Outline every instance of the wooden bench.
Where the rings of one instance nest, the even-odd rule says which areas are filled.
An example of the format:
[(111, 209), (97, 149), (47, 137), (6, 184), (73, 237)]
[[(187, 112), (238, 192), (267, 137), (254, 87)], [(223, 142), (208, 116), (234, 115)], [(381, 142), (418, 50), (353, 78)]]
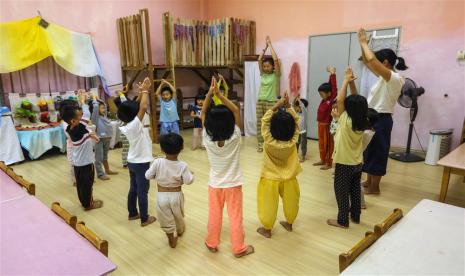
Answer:
[(465, 143), (460, 145), (455, 149), (451, 152), (439, 160), (437, 164), (444, 167), (442, 181), (439, 198), (439, 202), (445, 202), (445, 200), (447, 193), (450, 178), (450, 174), (455, 174), (465, 176)]
[(77, 219), (78, 218), (74, 215), (72, 215), (66, 210), (59, 205), (61, 204), (57, 202), (53, 202), (51, 206), (51, 210), (61, 218), (69, 225), (74, 229), (76, 229)]
[(350, 264), (354, 262), (357, 257), (364, 251), (372, 245), (379, 238), (376, 234), (371, 231), (369, 231), (365, 233), (365, 237), (360, 241), (351, 249), (346, 253), (343, 253), (339, 255), (339, 269), (340, 273), (344, 271)]
[(108, 242), (105, 240), (100, 239), (95, 233), (88, 228), (87, 227), (84, 222), (81, 221), (76, 224), (76, 231), (84, 237), (90, 242), (103, 254), (108, 257)]
[(0, 169), (3, 171), (19, 185), (25, 188), (30, 195), (35, 195), (35, 184), (31, 183), (27, 181), (21, 176), (15, 173), (13, 169), (7, 166), (4, 162), (0, 161)]
[(391, 215), (387, 218), (381, 223), (380, 224), (376, 224), (374, 228), (374, 231), (378, 238), (380, 237), (389, 230), (389, 228), (397, 222), (403, 217), (403, 213), (401, 209), (396, 208)]

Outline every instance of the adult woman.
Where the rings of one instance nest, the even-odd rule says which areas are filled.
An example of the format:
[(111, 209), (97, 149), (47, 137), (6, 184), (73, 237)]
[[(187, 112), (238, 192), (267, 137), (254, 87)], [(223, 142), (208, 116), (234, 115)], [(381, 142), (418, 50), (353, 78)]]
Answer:
[(389, 49), (383, 49), (373, 53), (369, 47), (366, 32), (363, 28), (358, 31), (359, 42), (362, 50), (362, 57), (363, 61), (370, 71), (380, 78), (372, 88), (367, 99), (369, 107), (375, 109), (379, 115), (373, 126), (375, 134), (364, 153), (364, 160), (363, 171), (367, 173), (367, 180), (364, 184), (366, 194), (380, 194), (379, 184), (382, 176), (386, 175), (386, 170), (391, 138), (391, 133), (393, 124), (392, 115), (398, 97), (399, 97), (404, 80), (402, 76), (394, 70), (404, 70), (408, 69), (403, 58), (397, 56), (393, 50)]

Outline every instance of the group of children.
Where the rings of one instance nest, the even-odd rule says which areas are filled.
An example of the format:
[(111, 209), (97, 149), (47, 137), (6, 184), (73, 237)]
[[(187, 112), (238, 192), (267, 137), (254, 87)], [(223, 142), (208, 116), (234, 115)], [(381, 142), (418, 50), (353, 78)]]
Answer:
[[(184, 147), (184, 140), (179, 133), (176, 96), (176, 89), (163, 79), (155, 94), (160, 98), (160, 147), (166, 157), (154, 159), (152, 153), (152, 140), (142, 121), (148, 109), (148, 92), (152, 82), (147, 78), (137, 85), (139, 94), (134, 100), (126, 99), (124, 93), (120, 94), (117, 115), (124, 125), (119, 128), (128, 142), (127, 162), (130, 178), (130, 186), (127, 202), (129, 220), (140, 220), (143, 227), (156, 221), (156, 217), (148, 215), (148, 201), (149, 179), (155, 179), (157, 184), (157, 215), (161, 227), (167, 236), (169, 245), (174, 248), (185, 230), (184, 219), (184, 198), (181, 186), (194, 182), (194, 176), (185, 162), (178, 160), (178, 156)], [(266, 46), (259, 58), (262, 80), (257, 109), (257, 120), (260, 116), (258, 134), (258, 151), (264, 151), (260, 179), (257, 186), (257, 203), (258, 215), (261, 225), (256, 232), (269, 239), (275, 222), (280, 197), (282, 197), (285, 220), (280, 223), (287, 231), (291, 231), (299, 210), (300, 192), (297, 176), (302, 170), (301, 163), (306, 159), (306, 110), (308, 102), (298, 97), (291, 102), (287, 92), (278, 99), (276, 81), (280, 76), (279, 61), (268, 37)], [(191, 112), (194, 122), (192, 149), (202, 148), (206, 150), (210, 166), (208, 200), (209, 204), (207, 234), (205, 245), (210, 252), (217, 252), (220, 242), (223, 209), (226, 202), (229, 220), (232, 251), (237, 258), (254, 253), (254, 247), (246, 244), (242, 220), (242, 186), (244, 182), (240, 162), (241, 132), (239, 127), (241, 121), (239, 108), (227, 97), (227, 85), (222, 75), (213, 76), (208, 92), (197, 96)], [(322, 99), (317, 113), (319, 138), (320, 162), (316, 163), (323, 170), (330, 169), (335, 162), (334, 188), (338, 207), (338, 219), (328, 219), (327, 224), (347, 229), (350, 220), (359, 224), (363, 197), (360, 184), (362, 170), (365, 133), (372, 128), (367, 100), (358, 94), (354, 82), (356, 78), (350, 68), (346, 68), (341, 89), (337, 94), (335, 68), (327, 67), (331, 79), (318, 88)], [(64, 104), (61, 109), (62, 118), (67, 123), (66, 132), (72, 144), (72, 159), (79, 199), (86, 210), (102, 207), (103, 202), (92, 198), (92, 186), (94, 174), (93, 163), (104, 165), (105, 171), (97, 168), (98, 174), (104, 175), (111, 174), (106, 157), (108, 152), (105, 140), (108, 134), (104, 107), (94, 98), (92, 111), (88, 110), (84, 92), (79, 92), (80, 105)], [(267, 47), (272, 50), (272, 59), (262, 59)], [(93, 152), (94, 143), (101, 144), (103, 154)], [(97, 128), (94, 132), (88, 123), (90, 117)], [(349, 86), (351, 95), (346, 97)]]

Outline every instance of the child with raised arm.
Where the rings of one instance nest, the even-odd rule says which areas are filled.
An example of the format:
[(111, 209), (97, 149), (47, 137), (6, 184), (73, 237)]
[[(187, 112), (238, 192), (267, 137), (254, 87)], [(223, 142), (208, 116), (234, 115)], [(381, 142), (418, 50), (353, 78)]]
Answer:
[(320, 156), (320, 161), (313, 164), (315, 166), (321, 166), (320, 169), (327, 170), (332, 168), (332, 158), (334, 146), (333, 136), (330, 133), (330, 125), (332, 120), (331, 113), (333, 101), (336, 98), (337, 94), (336, 69), (331, 66), (327, 66), (327, 71), (330, 75), (328, 83), (324, 83), (319, 86), (318, 91), (322, 99), (318, 108), (317, 114), (318, 128), (318, 140)]
[[(108, 161), (108, 154), (110, 147), (110, 143), (113, 130), (111, 122), (107, 116), (107, 108), (104, 102), (100, 100), (94, 95), (93, 99), (89, 105), (91, 114), (91, 119), (93, 123), (96, 127), (96, 133), (99, 138), (99, 142), (96, 144), (95, 153), (95, 166), (98, 178), (102, 180), (108, 180), (111, 178), (107, 175), (114, 175), (119, 174), (110, 169)], [(102, 167), (103, 164), (104, 170)]]
[(336, 166), (335, 170), (334, 187), (338, 208), (338, 214), (337, 219), (328, 219), (327, 224), (333, 226), (344, 228), (349, 228), (349, 216), (353, 223), (359, 223), (361, 211), (361, 179), (363, 156), (363, 134), (365, 130), (370, 128), (368, 117), (368, 105), (366, 99), (362, 96), (358, 95), (356, 89), (351, 89), (351, 95), (346, 98), (347, 88), (350, 85), (355, 87), (353, 81), (356, 79), (351, 68), (347, 68), (345, 72), (345, 77), (341, 89), (337, 98), (337, 111), (339, 115), (338, 121), (339, 125), (335, 137), (335, 145), (333, 157)]
[[(148, 107), (149, 100), (148, 89), (151, 84), (150, 80), (146, 78), (143, 83), (138, 83), (139, 96), (136, 102), (126, 101), (119, 106), (117, 113), (118, 118), (126, 124), (120, 128), (121, 132), (126, 136), (129, 142), (129, 147), (127, 160), (130, 177), (130, 186), (127, 204), (129, 214), (128, 217), (129, 220), (136, 220), (140, 218), (141, 222), (141, 226), (146, 226), (156, 221), (156, 217), (148, 215), (148, 194), (150, 183), (145, 177), (145, 172), (150, 168), (150, 163), (153, 159), (152, 152), (152, 142), (147, 128), (144, 128), (143, 119)], [(139, 210), (136, 208), (138, 203)]]
[(175, 133), (179, 134), (179, 124), (178, 126), (179, 117), (177, 109), (177, 96), (175, 87), (168, 82), (166, 80), (162, 79), (160, 84), (156, 91), (156, 95), (160, 101), (160, 135), (171, 133)]
[[(268, 110), (273, 107), (276, 102), (279, 95), (279, 85), (281, 73), (281, 67), (280, 62), (268, 36), (266, 38), (266, 45), (258, 59), (260, 74), (260, 86), (256, 110), (257, 126), (257, 137), (258, 143), (257, 152), (263, 152), (263, 137), (261, 132), (262, 118), (267, 111)], [(269, 47), (273, 58), (265, 58), (263, 57)]]
[[(218, 251), (221, 233), (223, 208), (226, 202), (229, 220), (230, 230), (230, 237), (234, 256), (238, 258), (254, 253), (253, 246), (244, 244), (244, 235), (242, 211), (242, 189), (243, 181), (242, 172), (240, 166), (240, 155), (241, 133), (239, 126), (240, 124), (240, 111), (238, 107), (219, 92), (217, 85), (216, 79), (212, 78), (211, 86), (204, 103), (202, 110), (202, 121), (204, 126), (203, 135), (203, 142), (206, 149), (210, 165), (209, 182), (209, 208), (208, 231), (205, 244), (209, 251), (213, 253)], [(214, 95), (220, 99), (223, 104), (211, 107), (210, 104)]]
[(158, 220), (163, 231), (166, 233), (170, 247), (175, 248), (177, 244), (178, 237), (181, 237), (185, 230), (184, 215), (184, 196), (181, 187), (184, 184), (190, 184), (195, 180), (186, 163), (178, 160), (178, 156), (183, 148), (183, 139), (179, 134), (171, 133), (160, 136), (160, 147), (167, 157), (163, 158), (157, 158), (152, 164), (145, 174), (146, 179), (150, 179), (154, 178), (157, 182), (157, 186), (158, 190), (156, 198), (156, 204)]
[(195, 150), (199, 148), (203, 148), (202, 137), (202, 132), (203, 128), (201, 120), (201, 112), (205, 99), (205, 95), (202, 90), (195, 98), (195, 102), (193, 106), (191, 106), (190, 114), (193, 119), (194, 128), (193, 129), (192, 146), (192, 150)]
[(300, 123), (300, 132), (299, 137), (297, 143), (297, 147), (299, 159), (300, 163), (305, 162), (307, 153), (307, 113), (308, 101), (304, 99), (300, 99), (300, 94), (294, 101), (293, 106), (294, 110), (295, 110), (299, 117)]
[(287, 92), (271, 109), (267, 111), (262, 119), (262, 132), (264, 140), (264, 152), (261, 176), (257, 189), (257, 206), (259, 218), (263, 226), (258, 228), (257, 232), (267, 238), (271, 238), (271, 231), (276, 219), (280, 196), (282, 198), (285, 220), (279, 223), (290, 233), (293, 229), (293, 223), (297, 216), (299, 208), (300, 192), (299, 184), (296, 177), (302, 170), (301, 166), (298, 159), (296, 145), (300, 133), (299, 122), (299, 117), (289, 103), (289, 98)]

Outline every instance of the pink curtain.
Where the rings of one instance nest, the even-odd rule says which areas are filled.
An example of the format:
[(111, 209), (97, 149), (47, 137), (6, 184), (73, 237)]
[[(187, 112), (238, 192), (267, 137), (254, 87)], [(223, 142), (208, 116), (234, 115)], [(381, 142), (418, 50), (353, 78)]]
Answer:
[(5, 104), (9, 107), (8, 94), (11, 93), (42, 93), (61, 92), (80, 89), (80, 88), (87, 89), (96, 85), (92, 85), (92, 78), (79, 77), (68, 72), (62, 68), (50, 57), (49, 57), (25, 69), (13, 72), (12, 73), (0, 74), (3, 98)]

